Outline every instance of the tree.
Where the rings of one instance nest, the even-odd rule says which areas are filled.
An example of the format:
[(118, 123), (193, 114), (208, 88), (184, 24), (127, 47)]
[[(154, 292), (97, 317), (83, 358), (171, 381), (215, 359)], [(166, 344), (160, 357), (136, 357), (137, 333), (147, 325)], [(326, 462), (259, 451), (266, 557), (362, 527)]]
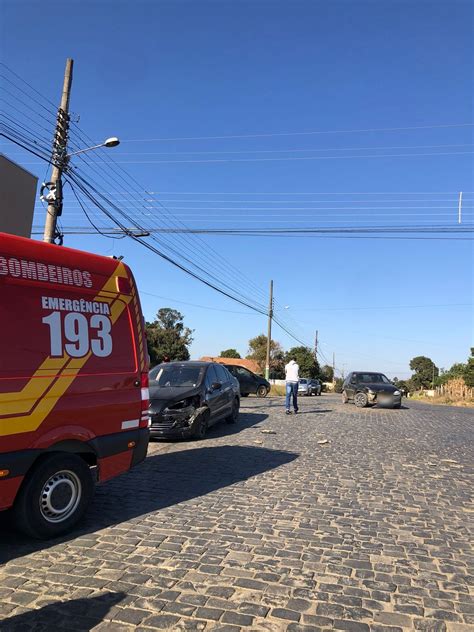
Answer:
[(337, 393), (342, 393), (342, 389), (344, 381), (342, 378), (336, 378), (335, 382), (334, 383), (334, 392)]
[(333, 368), (329, 365), (324, 365), (321, 369), (320, 373), (321, 379), (324, 382), (332, 382), (334, 377), (334, 373)]
[(313, 351), (307, 347), (303, 346), (299, 346), (291, 349), (286, 353), (285, 361), (288, 362), (292, 359), (295, 359), (299, 366), (299, 373), (301, 377), (317, 378), (320, 374), (320, 369), (319, 364), (315, 359)]
[(441, 370), (439, 379), (439, 383), (443, 384), (453, 379), (460, 378), (465, 378), (466, 373), (468, 369), (468, 364), (460, 363), (454, 363), (448, 371)]
[(467, 386), (474, 389), (474, 346), (470, 350), (471, 354), (467, 362), (466, 370), (464, 376), (464, 380)]
[[(263, 333), (248, 341), (249, 343), (249, 351), (247, 358), (256, 361), (262, 373), (265, 369), (266, 361), (267, 337)], [(282, 347), (278, 342), (271, 340), (270, 347), (270, 368), (273, 375), (276, 373), (281, 373), (284, 355)]]
[(170, 360), (188, 360), (190, 356), (188, 348), (193, 340), (192, 336), (193, 330), (184, 326), (183, 319), (183, 315), (179, 312), (170, 308), (163, 308), (158, 311), (156, 320), (150, 323), (146, 323), (146, 329), (148, 350), (152, 366), (161, 363), (166, 356)]
[(402, 391), (406, 394), (410, 391), (409, 382), (410, 381), (395, 379), (394, 377), (393, 383), (396, 385), (398, 389)]
[(232, 348), (225, 350), (221, 351), (220, 356), (218, 357), (225, 358), (231, 358), (240, 359), (241, 357), (237, 350), (233, 348)]
[(410, 361), (410, 369), (415, 372), (409, 381), (412, 386), (417, 390), (430, 388), (435, 380), (433, 379), (438, 378), (439, 370), (430, 358), (423, 356), (417, 356)]

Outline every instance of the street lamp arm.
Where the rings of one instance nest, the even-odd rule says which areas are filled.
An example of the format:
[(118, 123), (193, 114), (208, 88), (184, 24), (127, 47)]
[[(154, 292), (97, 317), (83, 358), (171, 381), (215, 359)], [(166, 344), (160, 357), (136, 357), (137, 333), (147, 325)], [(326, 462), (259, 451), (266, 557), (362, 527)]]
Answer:
[(69, 158), (76, 155), (90, 151), (95, 149), (100, 148), (104, 146), (104, 143), (103, 143), (87, 148), (83, 149), (67, 154), (67, 158)]
[(116, 146), (120, 144), (120, 140), (116, 137), (110, 137), (102, 143), (83, 149), (67, 154), (66, 158), (68, 159), (72, 156), (87, 152), (98, 148), (105, 147), (111, 148)]

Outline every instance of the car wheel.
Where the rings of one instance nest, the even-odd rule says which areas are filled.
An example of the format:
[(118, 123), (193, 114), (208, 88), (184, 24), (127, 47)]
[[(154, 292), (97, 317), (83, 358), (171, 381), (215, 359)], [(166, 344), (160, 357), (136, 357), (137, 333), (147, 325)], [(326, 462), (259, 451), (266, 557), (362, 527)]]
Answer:
[(362, 392), (359, 392), (355, 394), (354, 398), (354, 402), (357, 407), (361, 407), (362, 408), (367, 406), (368, 402), (368, 398), (366, 393)]
[(343, 391), (342, 394), (342, 403), (344, 404), (348, 403), (348, 397), (346, 391)]
[(239, 408), (240, 406), (238, 398), (235, 398), (233, 403), (232, 406), (232, 411), (230, 415), (226, 418), (227, 423), (229, 424), (233, 424), (237, 423), (239, 415)]
[(209, 413), (205, 411), (200, 417), (197, 425), (194, 431), (193, 435), (193, 439), (198, 440), (202, 440), (205, 438), (208, 428), (209, 417)]
[(257, 397), (262, 398), (263, 398), (267, 396), (267, 389), (264, 385), (260, 385), (257, 389), (256, 393)]
[(43, 460), (31, 470), (24, 482), (13, 509), (13, 518), (19, 530), (32, 537), (39, 539), (48, 539), (59, 535), (69, 530), (78, 522), (85, 512), (94, 492), (94, 483), (89, 466), (79, 456), (72, 454), (53, 454)]

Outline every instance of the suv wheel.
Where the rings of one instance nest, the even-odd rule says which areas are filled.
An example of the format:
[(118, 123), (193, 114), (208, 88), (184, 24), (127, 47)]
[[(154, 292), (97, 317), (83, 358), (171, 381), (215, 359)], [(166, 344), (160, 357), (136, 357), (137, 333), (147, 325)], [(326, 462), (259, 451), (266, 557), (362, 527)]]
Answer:
[(366, 393), (362, 392), (359, 392), (355, 394), (354, 398), (354, 402), (357, 407), (361, 407), (362, 408), (367, 406), (368, 402), (368, 398)]

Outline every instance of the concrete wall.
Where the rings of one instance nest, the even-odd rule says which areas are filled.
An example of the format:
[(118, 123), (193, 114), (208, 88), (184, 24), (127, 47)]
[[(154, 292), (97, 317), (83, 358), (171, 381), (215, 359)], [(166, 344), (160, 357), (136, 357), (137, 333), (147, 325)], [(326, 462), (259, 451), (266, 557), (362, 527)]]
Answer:
[(0, 153), (0, 231), (25, 237), (30, 237), (32, 225), (37, 184), (37, 177), (27, 171)]

